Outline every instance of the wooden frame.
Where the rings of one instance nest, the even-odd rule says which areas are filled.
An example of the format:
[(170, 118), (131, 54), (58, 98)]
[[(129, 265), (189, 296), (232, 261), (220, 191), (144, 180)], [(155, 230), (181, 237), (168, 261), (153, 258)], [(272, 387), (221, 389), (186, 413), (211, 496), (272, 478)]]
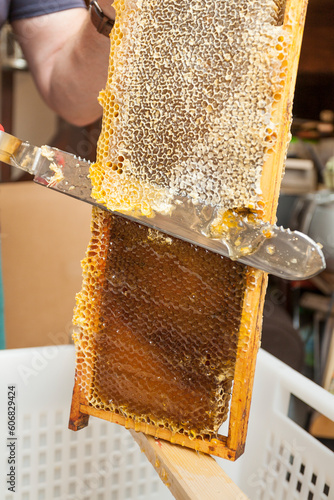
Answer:
[[(144, 433), (159, 438), (199, 451), (231, 460), (235, 460), (243, 453), (245, 445), (253, 384), (257, 353), (259, 348), (262, 322), (262, 315), (267, 279), (266, 273), (250, 268), (247, 279), (237, 351), (233, 391), (231, 400), (229, 426), (228, 435), (209, 440), (196, 439), (192, 440), (182, 434), (172, 434), (169, 430), (148, 424), (136, 422), (130, 418), (126, 418), (110, 411), (98, 410), (90, 406), (84, 394), (80, 392), (81, 374), (77, 372), (73, 395), (69, 427), (73, 430), (78, 430), (87, 425), (89, 415), (104, 419)], [(280, 98), (274, 106), (271, 120), (276, 126), (276, 142), (268, 154), (263, 169), (261, 184), (264, 205), (263, 210), (263, 219), (274, 223), (286, 151), (289, 138), (293, 95), (307, 4), (307, 0), (287, 0), (285, 9), (283, 25), (288, 39), (287, 56), (285, 60), (285, 71), (282, 77), (283, 86), (280, 94)]]

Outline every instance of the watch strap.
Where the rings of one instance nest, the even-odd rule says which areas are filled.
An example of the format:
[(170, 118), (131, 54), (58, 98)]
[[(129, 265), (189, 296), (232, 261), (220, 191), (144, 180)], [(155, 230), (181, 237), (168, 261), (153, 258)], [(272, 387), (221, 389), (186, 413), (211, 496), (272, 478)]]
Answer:
[(91, 20), (97, 31), (103, 35), (108, 37), (115, 23), (115, 21), (106, 16), (96, 0), (90, 2), (90, 12)]

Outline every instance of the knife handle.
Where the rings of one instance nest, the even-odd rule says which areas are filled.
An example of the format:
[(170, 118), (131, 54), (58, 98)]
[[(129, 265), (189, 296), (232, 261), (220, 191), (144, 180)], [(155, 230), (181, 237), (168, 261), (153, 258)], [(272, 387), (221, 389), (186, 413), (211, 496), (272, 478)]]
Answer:
[(11, 165), (11, 157), (15, 153), (22, 143), (22, 141), (16, 137), (6, 133), (6, 132), (0, 130), (0, 160), (10, 165)]

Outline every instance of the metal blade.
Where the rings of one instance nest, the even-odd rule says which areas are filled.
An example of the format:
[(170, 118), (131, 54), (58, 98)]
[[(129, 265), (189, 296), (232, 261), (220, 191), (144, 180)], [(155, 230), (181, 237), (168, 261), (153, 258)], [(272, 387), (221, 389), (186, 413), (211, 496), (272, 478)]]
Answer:
[[(288, 280), (300, 280), (310, 278), (325, 269), (325, 260), (320, 246), (307, 236), (299, 232), (287, 230), (267, 223), (257, 222), (255, 226), (244, 222), (242, 229), (238, 234), (238, 238), (232, 237), (232, 233), (225, 238), (218, 238), (208, 237), (208, 221), (213, 220), (215, 207), (201, 206), (195, 206), (186, 199), (181, 197), (175, 197), (175, 208), (171, 214), (157, 214), (153, 217), (148, 218), (121, 212), (122, 216), (209, 250)], [(69, 153), (47, 146), (40, 148), (34, 147), (27, 143), (20, 143), (19, 147), (10, 156), (10, 163), (33, 174), (35, 182), (106, 210), (104, 205), (97, 203), (91, 195), (91, 182), (89, 176), (90, 163)], [(1, 136), (0, 132), (0, 155), (1, 153)]]
[[(175, 209), (171, 215), (156, 214), (153, 218), (122, 213), (124, 217), (143, 224), (225, 256), (236, 259), (244, 264), (252, 266), (285, 279), (297, 280), (309, 278), (319, 273), (325, 266), (325, 261), (320, 247), (307, 236), (299, 232), (294, 232), (265, 223), (245, 227), (244, 235), (250, 241), (253, 252), (248, 255), (241, 255), (231, 241), (220, 239), (208, 238), (203, 232), (203, 212), (200, 208), (189, 204), (186, 200), (179, 198)], [(54, 171), (48, 169), (45, 162), (39, 164), (38, 173), (36, 170), (35, 181), (81, 200), (100, 207), (106, 209), (104, 205), (98, 204), (91, 196), (91, 183), (89, 177), (89, 162), (65, 152), (49, 148), (54, 154), (53, 161), (62, 166), (63, 179), (56, 180)], [(212, 216), (211, 211), (206, 207), (205, 217), (209, 220)], [(269, 232), (271, 237), (266, 236)]]

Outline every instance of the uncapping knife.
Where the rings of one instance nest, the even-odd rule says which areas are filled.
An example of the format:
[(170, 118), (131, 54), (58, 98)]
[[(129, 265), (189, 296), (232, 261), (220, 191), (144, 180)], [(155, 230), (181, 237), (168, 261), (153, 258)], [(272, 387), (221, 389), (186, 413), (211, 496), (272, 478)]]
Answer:
[[(189, 208), (184, 209), (187, 203), (180, 202), (171, 214), (157, 214), (153, 217), (135, 216), (124, 213), (118, 213), (127, 218), (212, 251), (282, 278), (290, 280), (300, 280), (310, 278), (325, 269), (325, 260), (320, 246), (306, 235), (297, 231), (292, 231), (263, 222), (258, 222), (254, 225), (244, 223), (244, 239), (248, 241), (249, 252), (238, 252), (238, 248), (229, 239), (208, 237), (196, 223), (196, 207), (193, 207), (192, 222), (189, 227)], [(34, 182), (107, 210), (105, 206), (95, 201), (91, 194), (92, 188), (89, 174), (90, 162), (71, 154), (49, 146), (36, 147), (13, 136), (4, 132), (0, 131), (0, 160), (8, 164), (26, 171), (34, 176)]]

